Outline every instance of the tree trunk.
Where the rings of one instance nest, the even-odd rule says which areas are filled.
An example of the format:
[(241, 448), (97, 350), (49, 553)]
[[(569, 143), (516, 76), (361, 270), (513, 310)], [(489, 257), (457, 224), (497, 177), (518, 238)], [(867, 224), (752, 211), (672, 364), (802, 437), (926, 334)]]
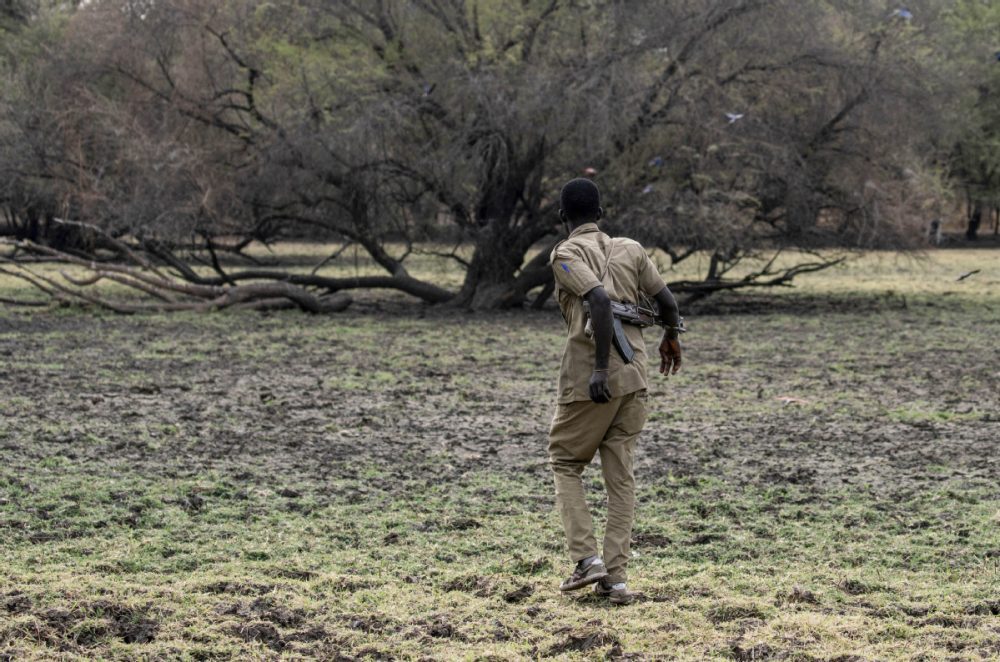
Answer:
[(469, 264), (461, 290), (452, 302), (455, 305), (479, 310), (516, 307), (524, 302), (515, 299), (511, 286), (515, 279), (517, 271), (523, 260), (524, 252), (517, 250), (516, 243), (506, 230), (507, 223), (494, 222), (485, 227), (477, 238), (474, 252)]
[(25, 212), (25, 223), (23, 231), (18, 239), (26, 239), (33, 242), (38, 242), (40, 238), (39, 216), (38, 212), (29, 207)]
[(818, 208), (813, 191), (815, 185), (807, 185), (799, 183), (794, 183), (787, 188), (784, 201), (787, 233), (790, 237), (800, 238), (806, 235), (815, 228), (818, 215)]
[[(531, 289), (546, 284), (552, 276), (548, 266), (548, 258), (554, 242), (546, 242), (539, 253), (525, 264), (525, 256), (537, 242), (551, 235), (551, 229), (542, 221), (526, 224), (517, 223), (512, 219), (492, 221), (483, 227), (476, 239), (473, 256), (469, 263), (461, 290), (450, 303), (455, 306), (468, 307), (476, 310), (514, 308), (523, 306)], [(545, 215), (541, 212), (537, 212), (532, 216), (537, 219)]]
[(967, 230), (965, 235), (967, 240), (974, 241), (978, 239), (978, 231), (982, 221), (983, 210), (981, 201), (977, 201), (973, 202), (972, 207), (969, 213)]

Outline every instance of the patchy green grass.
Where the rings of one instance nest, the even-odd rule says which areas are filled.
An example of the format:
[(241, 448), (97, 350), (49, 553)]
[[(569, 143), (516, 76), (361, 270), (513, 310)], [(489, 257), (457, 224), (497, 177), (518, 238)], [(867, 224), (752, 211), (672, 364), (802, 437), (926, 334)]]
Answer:
[[(228, 314), (118, 317), (73, 309), (0, 312), (0, 659), (303, 659), (482, 659), (631, 657), (635, 659), (992, 659), (1000, 657), (1000, 352), (1000, 302), (996, 253), (942, 250), (918, 261), (870, 254), (835, 272), (810, 276), (793, 292), (712, 300), (689, 312), (685, 368), (678, 377), (652, 382), (652, 409), (637, 460), (640, 499), (630, 574), (644, 601), (617, 610), (589, 595), (561, 596), (556, 585), (569, 572), (544, 452), (563, 328), (556, 312), (469, 315), (362, 296), (357, 308), (339, 316)], [(604, 510), (598, 470), (586, 474), (598, 523)], [(953, 278), (976, 267), (983, 272), (960, 283)]]

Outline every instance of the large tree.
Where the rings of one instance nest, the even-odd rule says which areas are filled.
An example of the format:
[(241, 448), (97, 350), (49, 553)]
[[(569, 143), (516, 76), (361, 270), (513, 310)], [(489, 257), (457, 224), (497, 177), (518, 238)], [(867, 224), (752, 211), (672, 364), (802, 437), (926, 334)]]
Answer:
[[(60, 158), (37, 161), (21, 180), (61, 215), (92, 222), (113, 237), (127, 237), (188, 280), (204, 286), (274, 278), (331, 292), (358, 287), (390, 287), (432, 302), (477, 307), (521, 306), (530, 290), (551, 283), (546, 257), (556, 236), (555, 195), (561, 182), (592, 167), (606, 192), (611, 227), (640, 236), (678, 260), (701, 251), (711, 255), (704, 281), (673, 284), (696, 295), (721, 289), (783, 283), (803, 271), (831, 265), (832, 259), (811, 259), (776, 270), (774, 261), (737, 278), (731, 275), (738, 261), (757, 251), (836, 245), (906, 245), (929, 202), (920, 138), (935, 89), (925, 76), (924, 34), (903, 17), (848, 1), (710, 0), (613, 2), (437, 0), (258, 3), (246, 1), (171, 0), (149, 3), (96, 0), (75, 13), (64, 48), (47, 57), (40, 81), (53, 91), (41, 111), (54, 130), (39, 130), (28, 105), (16, 134)], [(214, 251), (291, 233), (355, 242), (385, 271), (384, 275), (336, 279), (264, 269), (223, 270)], [(470, 249), (450, 252), (466, 273), (457, 291), (413, 277), (405, 265), (415, 246), (429, 239), (449, 239)], [(215, 276), (194, 271), (176, 250), (186, 245), (211, 253)]]
[(993, 213), (997, 215), (995, 229), (1000, 230), (1000, 118), (996, 112), (1000, 102), (1000, 44), (995, 40), (1000, 31), (1000, 4), (965, 0), (956, 0), (945, 14), (945, 29), (940, 31), (944, 49), (957, 70), (962, 84), (955, 86), (955, 97), (960, 101), (952, 118), (955, 129), (949, 134), (954, 140), (949, 162), (960, 189), (964, 195), (967, 214), (966, 239), (975, 240), (983, 220)]

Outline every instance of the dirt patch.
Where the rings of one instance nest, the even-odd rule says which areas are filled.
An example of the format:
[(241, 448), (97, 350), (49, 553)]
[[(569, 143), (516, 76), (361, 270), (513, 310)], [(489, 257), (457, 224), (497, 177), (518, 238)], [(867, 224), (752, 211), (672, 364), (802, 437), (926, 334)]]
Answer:
[(529, 597), (534, 593), (534, 587), (528, 583), (518, 588), (508, 592), (503, 595), (504, 601), (510, 603), (518, 603), (523, 601)]
[(37, 618), (46, 626), (50, 629), (61, 634), (69, 630), (76, 622), (84, 617), (82, 614), (70, 612), (69, 610), (58, 608), (51, 608), (37, 614)]
[(311, 570), (301, 569), (291, 567), (287, 568), (282, 567), (269, 570), (269, 575), (279, 578), (303, 581), (308, 581), (317, 577), (317, 573)]
[(516, 575), (534, 575), (542, 572), (551, 569), (552, 565), (550, 559), (542, 557), (530, 560), (517, 555), (505, 567), (505, 569)]
[(265, 584), (250, 582), (224, 580), (207, 584), (195, 589), (201, 592), (212, 594), (256, 595), (263, 595), (271, 592), (275, 590), (276, 586), (272, 584)]
[(849, 595), (861, 595), (881, 591), (885, 588), (872, 584), (868, 584), (853, 578), (846, 578), (837, 584), (840, 590)]
[(339, 592), (355, 592), (367, 589), (377, 588), (383, 584), (374, 580), (358, 577), (344, 576), (340, 576), (322, 582), (324, 586)]
[(460, 591), (470, 593), (478, 597), (488, 597), (496, 593), (497, 589), (496, 582), (490, 578), (477, 575), (467, 575), (454, 578), (443, 583), (441, 587), (443, 591)]
[(742, 646), (737, 643), (733, 643), (728, 652), (730, 657), (738, 662), (750, 662), (756, 660), (764, 660), (775, 659), (779, 657), (778, 651), (766, 644), (759, 644), (747, 647)]
[(755, 605), (728, 604), (724, 603), (711, 607), (706, 613), (706, 617), (711, 621), (715, 623), (720, 623), (740, 620), (743, 619), (754, 619), (767, 620), (767, 614), (764, 609)]
[(280, 633), (273, 624), (266, 622), (255, 622), (231, 626), (227, 631), (233, 636), (248, 642), (259, 642), (274, 650), (279, 651), (285, 648), (287, 644), (282, 638)]
[(445, 640), (466, 641), (466, 638), (452, 622), (445, 615), (433, 615), (429, 618), (413, 621), (403, 635), (408, 638), (414, 638), (423, 640), (429, 643), (434, 640)]
[(479, 528), (483, 525), (480, 522), (472, 518), (457, 518), (446, 523), (444, 527), (446, 530), (455, 531), (462, 531)]
[(672, 544), (672, 540), (668, 537), (662, 534), (647, 532), (634, 533), (632, 540), (633, 545), (641, 547), (668, 547)]
[(140, 608), (127, 606), (106, 601), (101, 601), (91, 604), (91, 610), (101, 615), (109, 621), (111, 634), (125, 643), (147, 643), (154, 640), (159, 628), (158, 622), (149, 616), (150, 605)]
[(33, 638), (61, 650), (71, 650), (76, 646), (91, 647), (113, 637), (127, 644), (145, 644), (155, 640), (159, 627), (159, 622), (150, 616), (150, 605), (142, 607), (128, 606), (106, 600), (102, 600), (68, 609), (50, 608), (35, 615), (41, 625), (33, 632)]
[(988, 615), (1000, 616), (1000, 600), (984, 600), (984, 601), (967, 605), (964, 611), (968, 614), (981, 615), (990, 616)]
[(30, 597), (21, 591), (13, 591), (0, 597), (0, 604), (3, 610), (10, 614), (16, 615), (28, 612), (32, 606), (32, 601)]
[(969, 616), (943, 615), (937, 615), (920, 620), (912, 621), (910, 624), (921, 627), (934, 626), (950, 628), (974, 628), (980, 623), (980, 619), (975, 617)]
[(288, 633), (284, 639), (289, 642), (306, 642), (325, 641), (332, 644), (337, 644), (341, 643), (339, 639), (334, 637), (321, 625), (314, 625), (298, 631)]
[(542, 653), (542, 657), (553, 657), (564, 654), (586, 652), (605, 647), (620, 647), (619, 638), (613, 633), (604, 629), (591, 627), (570, 632), (564, 640), (551, 646)]
[(338, 620), (344, 622), (345, 626), (350, 629), (370, 634), (373, 633), (379, 634), (399, 631), (401, 626), (398, 622), (390, 618), (378, 615), (354, 615), (349, 614), (339, 616)]
[(922, 617), (927, 615), (931, 610), (930, 606), (920, 605), (897, 605), (897, 607), (900, 611), (908, 616), (915, 617)]
[(791, 591), (786, 594), (779, 594), (776, 598), (775, 602), (776, 606), (781, 606), (787, 603), (793, 603), (813, 605), (819, 605), (821, 602), (814, 592), (795, 585)]
[(336, 659), (346, 662), (349, 660), (372, 660), (379, 662), (391, 662), (398, 659), (388, 651), (372, 646), (359, 648), (356, 652), (356, 657), (339, 657)]
[(223, 615), (235, 615), (245, 619), (253, 618), (257, 620), (267, 621), (283, 627), (296, 627), (302, 624), (306, 619), (306, 614), (303, 610), (290, 608), (279, 604), (276, 599), (270, 596), (265, 596), (249, 602), (240, 602), (229, 604), (223, 604), (216, 607), (216, 613)]

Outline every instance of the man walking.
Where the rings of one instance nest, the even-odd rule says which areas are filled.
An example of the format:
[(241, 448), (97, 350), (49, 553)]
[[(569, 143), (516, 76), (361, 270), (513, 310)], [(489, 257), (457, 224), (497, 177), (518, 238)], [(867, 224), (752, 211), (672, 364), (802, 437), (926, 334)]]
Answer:
[[(560, 369), (558, 403), (549, 434), (549, 456), (555, 480), (557, 502), (575, 569), (559, 588), (570, 592), (595, 583), (595, 592), (616, 604), (630, 604), (636, 596), (625, 587), (635, 500), (633, 456), (636, 441), (646, 419), (646, 354), (641, 327), (621, 324), (628, 347), (612, 350), (614, 323), (611, 301), (638, 304), (640, 293), (656, 299), (665, 332), (659, 346), (661, 375), (676, 373), (681, 366), (680, 325), (676, 301), (641, 245), (631, 239), (609, 237), (596, 226), (603, 214), (597, 185), (586, 179), (573, 179), (563, 187), (560, 197), (560, 217), (567, 226), (568, 239), (557, 245), (551, 255), (559, 305), (569, 334)], [(580, 475), (598, 451), (608, 498), (608, 514), (602, 559), (599, 555)]]

